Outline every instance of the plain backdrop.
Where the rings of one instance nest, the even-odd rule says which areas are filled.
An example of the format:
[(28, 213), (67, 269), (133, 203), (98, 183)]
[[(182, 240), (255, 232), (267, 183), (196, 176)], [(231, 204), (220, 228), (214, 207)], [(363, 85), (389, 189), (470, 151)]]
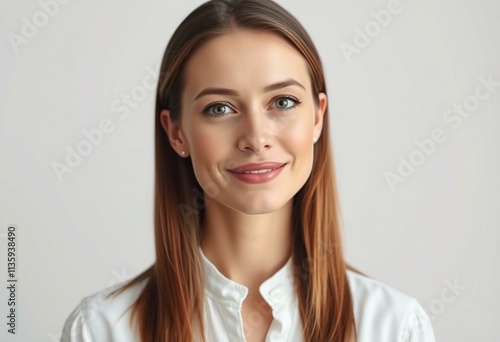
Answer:
[[(283, 0), (277, 1), (301, 21), (318, 48), (326, 74), (332, 139), (343, 214), (346, 260), (374, 278), (418, 299), (431, 317), (438, 341), (499, 341), (498, 313), (500, 285), (500, 180), (500, 2), (493, 0), (446, 0), (356, 1)], [(136, 275), (154, 262), (153, 231), (153, 128), (155, 88), (145, 86), (157, 72), (166, 44), (180, 21), (203, 1), (170, 0), (160, 1), (65, 1), (34, 1), (1, 2), (0, 11), (0, 209), (0, 341), (58, 341), (67, 316), (83, 297)], [(7, 334), (7, 227), (15, 224), (17, 235), (17, 335)], [(67, 156), (78, 148), (86, 154), (60, 177), (53, 166), (66, 163)], [(107, 131), (94, 145), (86, 135), (100, 128)]]

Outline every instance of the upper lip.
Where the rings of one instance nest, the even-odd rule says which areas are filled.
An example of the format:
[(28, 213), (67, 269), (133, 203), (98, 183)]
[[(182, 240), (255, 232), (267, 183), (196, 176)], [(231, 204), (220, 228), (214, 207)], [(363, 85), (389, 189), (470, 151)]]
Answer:
[(276, 169), (286, 164), (287, 163), (279, 162), (266, 162), (262, 163), (253, 163), (242, 165), (232, 169), (229, 169), (229, 171), (236, 172), (244, 172), (261, 170), (272, 169)]

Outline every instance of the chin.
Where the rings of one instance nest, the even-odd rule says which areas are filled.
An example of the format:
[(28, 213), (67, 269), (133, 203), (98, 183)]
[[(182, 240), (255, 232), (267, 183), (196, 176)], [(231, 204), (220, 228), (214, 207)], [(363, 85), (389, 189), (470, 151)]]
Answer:
[(283, 206), (291, 201), (275, 202), (277, 201), (263, 201), (251, 200), (244, 203), (238, 203), (239, 205), (235, 207), (234, 202), (228, 206), (239, 212), (249, 215), (255, 215), (268, 214), (279, 210), (283, 208)]

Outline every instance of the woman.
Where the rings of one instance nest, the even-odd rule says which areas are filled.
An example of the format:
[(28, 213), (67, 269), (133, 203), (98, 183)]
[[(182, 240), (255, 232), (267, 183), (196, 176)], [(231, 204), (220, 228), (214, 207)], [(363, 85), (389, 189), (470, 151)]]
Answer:
[(416, 299), (362, 275), (345, 262), (341, 240), (341, 221), (329, 135), (326, 88), (320, 58), (308, 34), (292, 15), (271, 0), (212, 0), (198, 7), (178, 27), (167, 46), (162, 62), (156, 100), (156, 119), (155, 229), (156, 263), (127, 284), (121, 284), (86, 297), (67, 319), (62, 341), (366, 341), (435, 341), (429, 319)]

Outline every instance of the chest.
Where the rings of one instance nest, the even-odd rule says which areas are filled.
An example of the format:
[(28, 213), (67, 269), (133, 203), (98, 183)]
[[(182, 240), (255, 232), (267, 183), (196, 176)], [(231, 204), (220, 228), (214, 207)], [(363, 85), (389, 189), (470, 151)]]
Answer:
[(211, 296), (205, 296), (205, 334), (209, 342), (253, 342), (257, 341), (262, 342), (304, 342), (302, 335), (303, 328), (300, 319), (298, 304), (294, 296), (287, 297), (272, 309), (267, 303), (245, 299), (239, 307), (235, 301), (228, 302)]
[(253, 300), (245, 301), (242, 306), (241, 313), (245, 338), (247, 342), (264, 342), (270, 327), (273, 321), (272, 309), (261, 297)]

